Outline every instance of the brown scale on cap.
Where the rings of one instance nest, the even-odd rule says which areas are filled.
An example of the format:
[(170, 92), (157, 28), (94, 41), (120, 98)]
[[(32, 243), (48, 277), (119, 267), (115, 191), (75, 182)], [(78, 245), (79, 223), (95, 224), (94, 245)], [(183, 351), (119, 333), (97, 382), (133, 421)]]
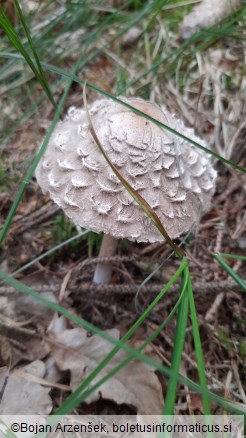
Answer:
[[(91, 121), (99, 139), (108, 157), (123, 176), (153, 208), (171, 238), (175, 238), (186, 232), (199, 221), (201, 213), (209, 209), (215, 186), (216, 173), (211, 164), (209, 155), (187, 142), (120, 104), (111, 100), (101, 99), (92, 104), (89, 110)], [(71, 107), (64, 121), (59, 123), (36, 170), (36, 178), (44, 193), (48, 192), (50, 196), (76, 225), (98, 232), (102, 231), (115, 237), (146, 242), (162, 241), (163, 237), (149, 218), (145, 214), (122, 185), (106, 161), (90, 134), (85, 110)], [(123, 101), (200, 143), (202, 141), (195, 137), (192, 129), (188, 128), (171, 114), (155, 105), (137, 98), (121, 99)]]

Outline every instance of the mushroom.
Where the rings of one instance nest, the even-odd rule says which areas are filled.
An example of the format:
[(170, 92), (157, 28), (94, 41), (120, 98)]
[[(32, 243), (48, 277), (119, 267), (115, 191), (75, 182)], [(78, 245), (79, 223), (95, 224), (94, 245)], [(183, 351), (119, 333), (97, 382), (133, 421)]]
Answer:
[[(201, 213), (208, 210), (215, 187), (216, 172), (212, 167), (209, 155), (177, 136), (171, 135), (168, 131), (134, 112), (118, 102), (107, 99), (94, 101), (89, 110), (90, 118), (98, 138), (105, 152), (118, 171), (128, 182), (148, 203), (156, 213), (170, 237), (175, 238), (187, 232), (198, 223)], [(109, 257), (115, 254), (118, 237), (140, 242), (150, 242), (163, 241), (163, 236), (124, 187), (105, 159), (94, 140), (89, 129), (89, 122), (86, 110), (71, 107), (64, 121), (58, 123), (42, 158), (36, 170), (36, 178), (44, 193), (48, 192), (50, 196), (64, 211), (67, 216), (78, 226), (105, 233), (99, 257)], [(165, 109), (139, 98), (122, 98), (121, 100), (192, 139), (199, 142), (192, 129), (188, 128)], [(106, 260), (95, 268), (94, 283), (109, 283), (113, 266)]]

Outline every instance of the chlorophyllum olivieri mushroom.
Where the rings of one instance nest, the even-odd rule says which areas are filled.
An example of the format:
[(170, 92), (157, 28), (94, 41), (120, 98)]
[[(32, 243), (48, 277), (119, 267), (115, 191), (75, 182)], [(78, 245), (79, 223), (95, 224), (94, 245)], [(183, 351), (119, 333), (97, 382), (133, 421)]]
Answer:
[[(186, 141), (162, 128), (114, 100), (101, 99), (91, 105), (89, 112), (92, 125), (103, 148), (108, 157), (123, 177), (147, 202), (155, 212), (171, 238), (175, 238), (189, 231), (193, 225), (198, 223), (201, 213), (208, 210), (215, 186), (216, 172), (211, 165), (210, 156)], [(89, 123), (86, 110), (71, 107), (64, 121), (57, 125), (44, 154), (36, 170), (36, 178), (44, 193), (48, 192), (50, 196), (64, 211), (67, 216), (78, 226), (105, 233), (99, 256), (110, 256), (116, 253), (116, 239), (123, 238), (140, 242), (150, 242), (163, 241), (163, 236), (153, 223), (124, 187), (105, 159), (94, 140), (89, 129)], [(195, 141), (200, 142), (193, 132), (171, 114), (152, 103), (136, 98), (120, 99), (124, 102), (178, 131)], [(94, 274), (94, 283), (108, 283), (111, 277), (112, 267), (110, 263), (99, 263)]]

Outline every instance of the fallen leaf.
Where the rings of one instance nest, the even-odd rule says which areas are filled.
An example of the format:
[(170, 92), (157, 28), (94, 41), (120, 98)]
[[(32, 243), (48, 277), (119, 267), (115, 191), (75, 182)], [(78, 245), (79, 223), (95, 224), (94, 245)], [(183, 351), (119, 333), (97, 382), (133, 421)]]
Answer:
[[(127, 404), (135, 406), (139, 414), (143, 415), (152, 414), (160, 414), (163, 406), (163, 400), (161, 386), (153, 368), (148, 365), (137, 360), (133, 360), (113, 377), (102, 385), (92, 394), (86, 400), (87, 403), (97, 400), (101, 397), (107, 399), (113, 400), (119, 404)], [(70, 386), (74, 390), (102, 360), (112, 349), (113, 345), (99, 336), (95, 335), (88, 337), (87, 332), (82, 328), (67, 329), (59, 331), (55, 326), (51, 327), (47, 341), (53, 356), (59, 368), (64, 371), (70, 369), (71, 377)], [(120, 351), (113, 359), (99, 374), (94, 380), (93, 383), (97, 382), (124, 359), (128, 356), (124, 351)], [(115, 339), (119, 340), (119, 331), (115, 329), (105, 331), (107, 334)]]
[(3, 395), (0, 404), (0, 415), (34, 415), (49, 414), (52, 409), (52, 402), (49, 394), (50, 388), (44, 387), (32, 380), (29, 374), (43, 379), (46, 369), (44, 362), (37, 360), (24, 367), (20, 368), (21, 371), (27, 373), (27, 379), (11, 373), (9, 374), (7, 367), (0, 368), (0, 393), (3, 388)]

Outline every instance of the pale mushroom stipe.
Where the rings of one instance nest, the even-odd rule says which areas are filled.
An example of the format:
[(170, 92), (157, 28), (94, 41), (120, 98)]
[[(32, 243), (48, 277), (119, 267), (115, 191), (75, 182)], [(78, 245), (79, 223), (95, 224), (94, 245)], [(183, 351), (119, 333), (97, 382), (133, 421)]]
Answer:
[[(171, 133), (114, 100), (103, 99), (94, 102), (89, 108), (90, 119), (97, 136), (107, 156), (121, 175), (147, 202), (157, 215), (170, 237), (175, 238), (187, 232), (198, 223), (202, 213), (208, 210), (215, 187), (216, 172), (212, 167), (210, 156), (190, 143)], [(127, 191), (109, 165), (95, 142), (89, 129), (89, 123), (86, 110), (71, 107), (64, 121), (58, 123), (42, 158), (36, 170), (36, 178), (44, 193), (48, 192), (53, 201), (60, 206), (75, 225), (97, 232), (103, 231), (105, 234), (99, 257), (115, 255), (117, 238), (124, 238), (141, 242), (149, 242), (164, 241), (163, 236), (152, 221)], [(201, 140), (195, 136), (193, 130), (187, 127), (166, 110), (139, 98), (121, 98), (121, 100), (201, 144)], [(109, 283), (113, 266), (109, 263), (102, 263), (97, 266), (94, 276), (94, 283)]]

